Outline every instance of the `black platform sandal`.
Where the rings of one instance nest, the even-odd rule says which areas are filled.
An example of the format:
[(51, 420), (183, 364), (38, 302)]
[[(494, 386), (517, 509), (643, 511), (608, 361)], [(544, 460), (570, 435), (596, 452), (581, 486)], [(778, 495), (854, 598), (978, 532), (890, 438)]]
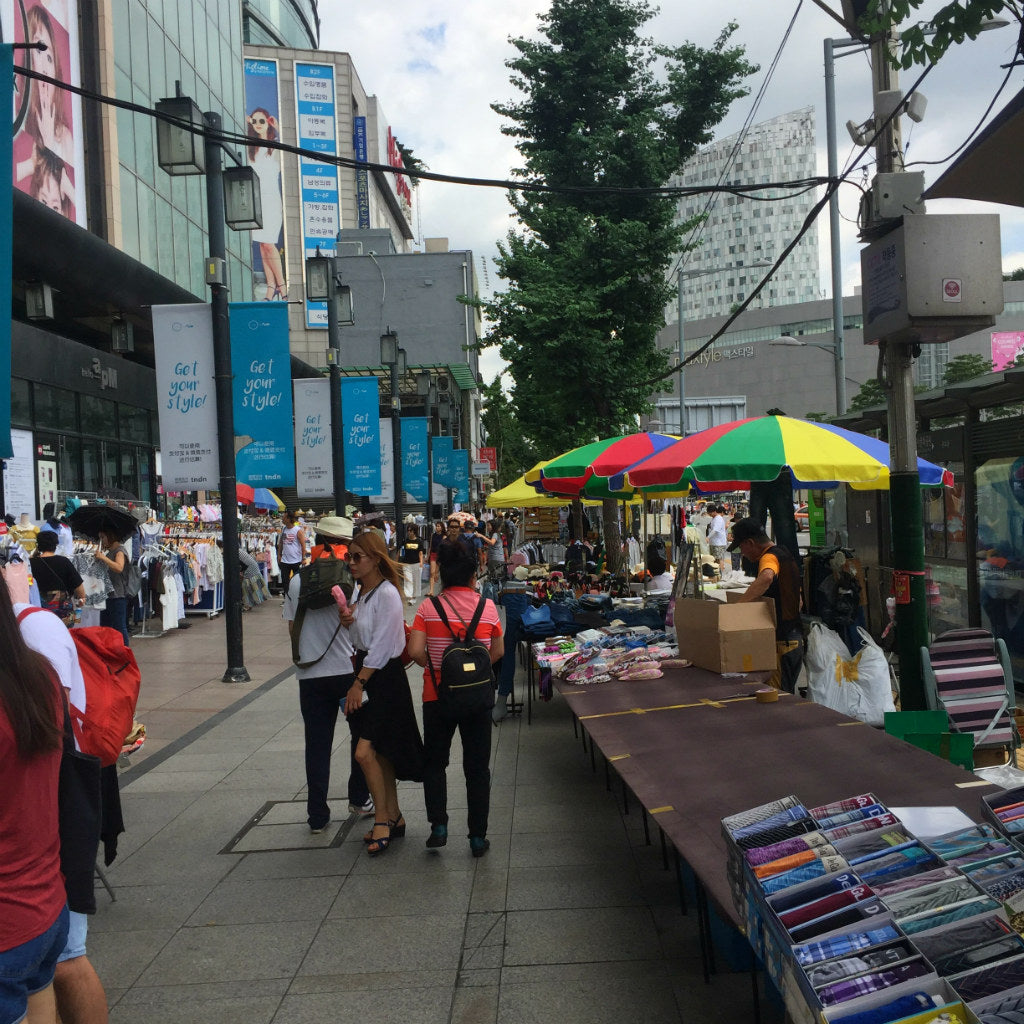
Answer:
[(404, 837), (406, 833), (407, 824), (404, 819), (404, 815), (400, 814), (398, 820), (389, 820), (390, 830), (390, 838), (394, 839)]
[(390, 829), (390, 823), (386, 821), (384, 822), (375, 822), (374, 827), (389, 827), (389, 835), (384, 837), (372, 838), (367, 845), (367, 853), (371, 858), (380, 855), (386, 852), (391, 842)]

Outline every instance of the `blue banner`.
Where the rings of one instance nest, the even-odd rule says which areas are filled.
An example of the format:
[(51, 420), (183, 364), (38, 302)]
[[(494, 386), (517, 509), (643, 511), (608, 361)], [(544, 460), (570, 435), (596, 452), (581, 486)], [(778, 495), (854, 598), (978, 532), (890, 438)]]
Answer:
[(452, 498), (453, 502), (465, 504), (470, 501), (469, 482), (469, 450), (454, 450), (452, 454), (453, 476), (453, 494)]
[[(370, 217), (369, 172), (365, 170), (356, 170), (355, 175), (356, 190), (355, 195), (356, 199), (357, 227), (361, 229), (367, 229), (371, 227)], [(368, 162), (367, 130), (365, 116), (355, 116), (353, 120), (353, 142), (355, 161)]]
[(428, 422), (426, 417), (403, 417), (401, 421), (401, 441), (403, 454), (402, 473), (403, 490), (416, 502), (426, 502), (428, 490), (427, 440), (428, 434)]
[(342, 419), (344, 427), (345, 488), (352, 494), (368, 496), (378, 494), (381, 488), (380, 441), (379, 432), (379, 388), (377, 377), (351, 377), (341, 379), (342, 399)]
[[(294, 69), (298, 144), (302, 149), (337, 156), (336, 103), (333, 65), (295, 62)], [(326, 255), (333, 255), (338, 231), (341, 226), (338, 173), (336, 165), (299, 157), (299, 171), (302, 212), (304, 257), (314, 256), (318, 246)], [(306, 323), (308, 327), (327, 329), (327, 302), (306, 302)]]
[[(11, 317), (12, 295), (12, 226), (13, 184), (10, 170), (13, 159), (12, 133), (4, 131), (0, 135), (0, 168), (4, 168), (4, 173), (0, 175), (0, 294), (0, 458), (13, 458), (11, 434)], [(0, 108), (9, 111), (13, 106), (13, 48), (9, 45), (0, 45)], [(18, 79), (22, 85), (26, 84), (26, 79)], [(65, 483), (60, 486), (68, 487), (71, 483)], [(22, 510), (7, 509), (12, 512)]]
[(236, 444), (236, 474), (239, 481), (254, 486), (291, 486), (295, 484), (295, 455), (292, 410), (292, 388), (289, 343), (288, 308), (286, 303), (229, 303), (229, 320), (232, 342), (233, 405)]
[(433, 476), (435, 484), (448, 488), (452, 487), (454, 483), (453, 440), (450, 436), (433, 437), (432, 448)]

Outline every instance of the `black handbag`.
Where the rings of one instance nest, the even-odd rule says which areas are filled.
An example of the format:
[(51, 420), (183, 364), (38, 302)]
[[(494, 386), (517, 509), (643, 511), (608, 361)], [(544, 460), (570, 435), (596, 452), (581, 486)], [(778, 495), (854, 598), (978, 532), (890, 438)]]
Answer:
[(69, 909), (77, 913), (92, 914), (96, 912), (94, 880), (100, 835), (102, 810), (101, 791), (101, 766), (99, 758), (75, 749), (67, 700), (62, 688), (64, 699), (64, 731), (63, 750), (59, 773), (58, 800), (61, 871), (64, 876)]

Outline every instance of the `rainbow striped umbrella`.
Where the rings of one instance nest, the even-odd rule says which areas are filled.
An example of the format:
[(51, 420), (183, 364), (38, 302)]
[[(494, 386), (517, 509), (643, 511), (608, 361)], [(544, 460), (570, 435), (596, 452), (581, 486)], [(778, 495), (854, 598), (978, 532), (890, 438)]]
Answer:
[[(886, 442), (833, 425), (779, 416), (762, 416), (712, 427), (680, 440), (610, 477), (608, 484), (613, 489), (631, 486), (638, 489), (660, 486), (697, 485), (702, 490), (748, 489), (751, 483), (775, 480), (784, 469), (790, 472), (794, 488), (823, 488), (846, 482), (856, 489), (887, 489), (889, 485), (889, 448)], [(952, 473), (919, 457), (918, 468), (923, 486), (952, 485)]]

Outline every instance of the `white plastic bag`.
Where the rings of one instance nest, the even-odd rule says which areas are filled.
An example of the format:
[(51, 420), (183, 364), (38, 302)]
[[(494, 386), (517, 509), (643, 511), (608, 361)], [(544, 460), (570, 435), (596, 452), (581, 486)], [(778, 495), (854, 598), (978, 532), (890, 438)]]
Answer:
[(808, 643), (807, 672), (811, 699), (841, 713), (871, 725), (882, 726), (885, 711), (894, 711), (888, 666), (883, 653), (864, 628), (858, 630), (865, 645), (853, 657), (837, 633), (822, 624), (814, 623)]

